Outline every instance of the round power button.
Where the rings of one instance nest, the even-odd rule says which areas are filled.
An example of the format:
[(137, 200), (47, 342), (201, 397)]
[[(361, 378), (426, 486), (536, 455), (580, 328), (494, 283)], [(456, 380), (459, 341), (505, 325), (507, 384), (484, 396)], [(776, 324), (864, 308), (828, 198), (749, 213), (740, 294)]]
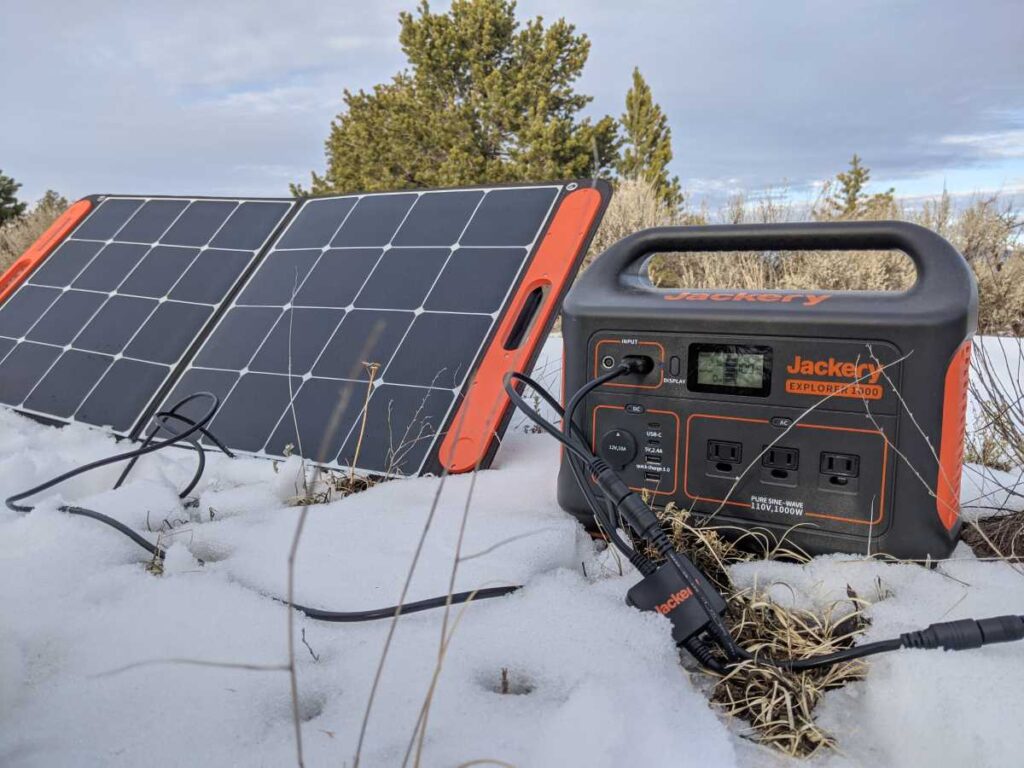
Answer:
[(620, 468), (625, 466), (635, 457), (637, 450), (637, 445), (633, 436), (628, 432), (619, 429), (615, 429), (603, 434), (599, 446), (600, 455), (612, 465)]

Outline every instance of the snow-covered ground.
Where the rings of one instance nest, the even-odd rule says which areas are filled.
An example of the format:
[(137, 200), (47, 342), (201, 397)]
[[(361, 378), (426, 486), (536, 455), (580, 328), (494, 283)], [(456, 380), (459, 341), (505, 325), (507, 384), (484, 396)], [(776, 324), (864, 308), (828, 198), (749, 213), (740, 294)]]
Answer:
[[(112, 467), (75, 480), (24, 516), (0, 509), (0, 766), (288, 766), (296, 760), (287, 660), (287, 609), (269, 596), (287, 594), (287, 556), (300, 510), (286, 503), (297, 492), (298, 460), (277, 467), (260, 460), (211, 456), (195, 509), (182, 508), (175, 493), (192, 475), (193, 456), (178, 450), (146, 458), (121, 490), (109, 491), (120, 469)], [(743, 738), (743, 724), (723, 718), (708, 705), (701, 683), (680, 666), (665, 618), (628, 609), (623, 596), (637, 576), (622, 575), (554, 502), (558, 447), (546, 436), (527, 434), (517, 418), (489, 472), (446, 479), (408, 599), (447, 593), (462, 512), (473, 489), (455, 590), (515, 583), (527, 586), (513, 595), (452, 610), (458, 621), (434, 692), (423, 748), (422, 765), (611, 766), (770, 766), (797, 765)], [(965, 652), (903, 651), (873, 660), (866, 681), (826, 694), (819, 721), (838, 737), (841, 751), (810, 761), (814, 766), (1008, 766), (1021, 764), (1024, 743), (1024, 643)], [(954, 558), (931, 571), (911, 565), (884, 565), (845, 556), (819, 558), (805, 567), (761, 561), (734, 569), (740, 583), (786, 583), (772, 591), (779, 600), (820, 606), (845, 596), (848, 583), (864, 596), (889, 593), (872, 607), (868, 641), (953, 618), (1024, 612), (1024, 576), (1004, 563), (978, 562), (962, 544)], [(350, 498), (310, 508), (295, 568), (295, 599), (335, 611), (374, 608), (396, 602), (440, 479), (414, 478), (385, 484)], [(352, 765), (357, 737), (390, 623), (323, 624), (296, 614), (294, 631), (306, 766)], [(397, 626), (369, 721), (360, 765), (401, 765), (436, 668), (444, 611), (403, 616)], [(6, 496), (72, 467), (120, 450), (108, 436), (80, 427), (52, 429), (0, 410), (0, 496)], [(103, 525), (56, 511), (60, 497), (108, 513), (141, 531), (174, 525), (164, 576), (150, 575), (143, 550)], [(546, 348), (544, 379), (557, 383), (558, 340)], [(967, 470), (964, 501), (986, 492), (976, 471)], [(498, 693), (505, 668), (513, 694)], [(202, 666), (182, 660), (255, 667)]]

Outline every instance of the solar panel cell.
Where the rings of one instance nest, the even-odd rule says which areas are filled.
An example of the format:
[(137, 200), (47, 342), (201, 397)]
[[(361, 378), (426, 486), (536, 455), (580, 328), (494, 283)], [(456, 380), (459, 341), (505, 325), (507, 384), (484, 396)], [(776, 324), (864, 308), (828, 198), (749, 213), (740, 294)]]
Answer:
[(406, 249), (392, 249), (383, 254), (355, 300), (355, 306), (362, 308), (416, 309), (421, 306), (426, 296), (439, 275), (451, 252), (447, 249), (434, 248), (430, 249), (410, 248)]
[(70, 344), (73, 339), (83, 328), (102, 305), (106, 297), (102, 294), (70, 290), (63, 293), (46, 311), (25, 335), (28, 340), (56, 345)]
[(381, 247), (389, 244), (418, 197), (415, 193), (371, 195), (360, 198), (330, 243), (334, 247)]
[(104, 246), (72, 283), (74, 289), (107, 292), (115, 290), (129, 273), (139, 262), (149, 249), (148, 245), (124, 243), (114, 243)]
[(291, 301), (293, 295), (321, 254), (320, 250), (273, 251), (266, 259), (238, 298), (238, 304), (254, 306), (283, 306)]
[(312, 372), (314, 376), (357, 380), (367, 378), (364, 363), (376, 363), (382, 368), (387, 365), (415, 317), (414, 313), (405, 311), (353, 310), (345, 318), (327, 345)]
[(132, 428), (135, 414), (143, 409), (166, 376), (168, 370), (164, 366), (124, 358), (115, 360), (77, 411), (77, 419), (88, 423), (105, 426), (119, 432), (127, 432)]
[(303, 382), (293, 376), (289, 389), (289, 377), (269, 374), (247, 373), (240, 377), (231, 392), (225, 399), (211, 427), (213, 433), (227, 445), (237, 449), (252, 452), (261, 451), (282, 414), (282, 410), (267, 406), (273, 403), (286, 403), (290, 401), (291, 393), (297, 391)]
[(71, 240), (64, 243), (53, 252), (31, 276), (31, 282), (36, 285), (43, 285), (61, 287), (68, 285), (75, 279), (103, 247), (103, 243)]
[(62, 354), (46, 374), (30, 393), (25, 402), (26, 407), (37, 412), (51, 414), (59, 418), (70, 418), (88, 394), (109, 367), (110, 359), (102, 355), (76, 350), (70, 350)]
[(364, 383), (323, 379), (310, 379), (301, 383), (295, 394), (294, 406), (281, 414), (281, 418), (263, 448), (265, 453), (279, 456), (291, 451), (322, 464), (333, 464), (341, 446), (353, 427), (364, 404), (366, 388)]
[(118, 289), (120, 293), (157, 298), (168, 294), (199, 254), (199, 248), (156, 246), (149, 251)]
[(168, 230), (160, 238), (162, 243), (169, 245), (200, 247), (208, 243), (238, 206), (236, 201), (197, 200), (189, 204), (187, 208)]
[(24, 402), (26, 397), (61, 354), (62, 348), (26, 342), (17, 344), (4, 359), (4, 376), (0, 378), (0, 402), (13, 406), (17, 406)]
[(209, 243), (209, 247), (227, 249), (255, 251), (261, 248), (293, 205), (291, 202), (247, 201), (239, 205)]
[(302, 375), (311, 370), (330, 337), (341, 322), (345, 311), (334, 309), (313, 309), (297, 308), (282, 312), (275, 326), (268, 336), (248, 367), (255, 371)]
[(125, 355), (142, 360), (170, 364), (176, 362), (195, 338), (212, 313), (211, 307), (168, 301), (161, 303), (135, 335), (125, 351)]
[(209, 249), (201, 251), (169, 293), (169, 299), (196, 303), (217, 304), (226, 295), (252, 257), (252, 252), (215, 249)]
[(348, 249), (331, 249), (324, 252), (301, 286), (292, 303), (297, 306), (344, 307), (350, 306), (383, 253), (383, 249), (346, 248)]
[(119, 231), (144, 203), (143, 199), (131, 199), (109, 198), (101, 203), (75, 231), (72, 235), (79, 240), (107, 240), (113, 238)]
[(25, 285), (0, 306), (0, 336), (4, 336), (14, 339), (24, 336), (46, 311), (62, 294), (60, 289)]
[(106, 302), (87, 324), (75, 340), (75, 347), (80, 349), (114, 355), (122, 352), (136, 331), (157, 307), (157, 302), (153, 299), (125, 296), (116, 296)]
[(194, 364), (201, 367), (239, 370), (245, 367), (256, 353), (261, 343), (277, 321), (281, 314), (281, 310), (274, 307), (239, 307), (226, 316), (212, 333), (198, 354)]

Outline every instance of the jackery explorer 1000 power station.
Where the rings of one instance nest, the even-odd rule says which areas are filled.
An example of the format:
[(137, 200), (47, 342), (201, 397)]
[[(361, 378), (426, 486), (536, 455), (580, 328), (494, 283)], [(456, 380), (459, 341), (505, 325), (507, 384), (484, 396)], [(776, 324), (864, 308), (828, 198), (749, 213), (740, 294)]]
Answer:
[[(921, 227), (898, 222), (842, 222), (741, 226), (658, 228), (636, 233), (612, 246), (581, 276), (564, 303), (564, 392), (571, 392), (629, 358), (650, 358), (649, 372), (627, 375), (592, 391), (576, 413), (576, 422), (591, 446), (635, 491), (645, 490), (658, 507), (670, 502), (727, 526), (767, 529), (811, 554), (832, 552), (877, 553), (908, 559), (947, 557), (959, 536), (959, 500), (971, 339), (977, 324), (977, 286), (966, 261), (945, 239)], [(647, 278), (648, 259), (660, 252), (808, 251), (900, 250), (912, 258), (918, 279), (906, 292), (658, 289)], [(557, 487), (561, 506), (592, 526), (590, 509), (564, 458)]]

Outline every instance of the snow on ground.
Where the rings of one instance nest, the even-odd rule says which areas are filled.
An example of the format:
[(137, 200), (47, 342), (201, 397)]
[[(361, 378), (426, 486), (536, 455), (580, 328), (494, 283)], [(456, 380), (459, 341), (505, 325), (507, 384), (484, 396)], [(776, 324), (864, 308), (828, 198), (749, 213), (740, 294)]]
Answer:
[[(27, 516), (0, 510), (0, 766), (287, 765), (296, 763), (288, 674), (275, 668), (287, 663), (287, 609), (270, 596), (287, 594), (287, 555), (300, 510), (287, 504), (297, 491), (298, 464), (211, 456), (195, 509), (182, 508), (175, 493), (190, 478), (194, 459), (183, 450), (147, 457), (122, 489), (110, 492), (120, 468), (108, 468), (65, 484)], [(708, 706), (702, 687), (679, 665), (666, 620), (625, 607), (624, 594), (637, 576), (621, 574), (554, 502), (559, 449), (548, 437), (526, 433), (515, 419), (492, 469), (476, 477), (463, 549), (455, 590), (524, 582), (525, 590), (452, 611), (458, 619), (431, 704), (422, 764), (442, 767), (489, 759), (519, 766), (780, 766), (797, 764), (743, 739), (743, 724), (726, 721)], [(1024, 749), (1024, 646), (1004, 645), (963, 653), (904, 651), (873, 661), (866, 681), (826, 694), (819, 720), (838, 737), (842, 751), (810, 762), (828, 768), (861, 765), (999, 766), (1017, 764)], [(446, 594), (461, 519), (473, 477), (403, 479), (309, 510), (295, 571), (295, 600), (324, 609), (359, 610), (395, 603), (434, 496), (442, 491), (408, 599)], [(868, 640), (886, 637), (936, 621), (1024, 611), (1023, 576), (1005, 564), (978, 562), (961, 546), (954, 560), (931, 570), (833, 555), (802, 567), (761, 561), (734, 569), (740, 583), (772, 584), (776, 599), (821, 606), (845, 596), (847, 583), (864, 596), (886, 595), (872, 607)], [(295, 614), (298, 682), (306, 765), (350, 765), (389, 623), (323, 624)], [(404, 616), (398, 624), (370, 718), (361, 765), (401, 765), (437, 663), (443, 610)], [(0, 494), (6, 496), (72, 467), (121, 450), (108, 436), (82, 427), (52, 428), (0, 411)], [(145, 552), (103, 525), (56, 511), (62, 499), (107, 512), (141, 531), (174, 525), (164, 576), (147, 574)], [(558, 343), (548, 344), (543, 379), (557, 383)], [(990, 491), (981, 475), (968, 472), (964, 500)], [(200, 666), (175, 660), (244, 664), (271, 669)], [(497, 693), (505, 668), (513, 694)]]

